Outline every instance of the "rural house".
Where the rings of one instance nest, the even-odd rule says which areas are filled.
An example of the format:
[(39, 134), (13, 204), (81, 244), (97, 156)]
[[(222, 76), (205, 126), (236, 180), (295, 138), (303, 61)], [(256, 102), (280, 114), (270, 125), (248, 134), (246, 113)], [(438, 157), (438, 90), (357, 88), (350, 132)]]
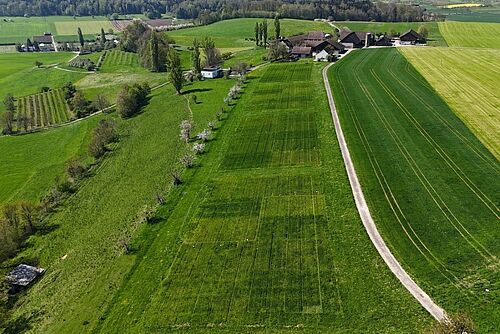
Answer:
[(309, 57), (312, 55), (312, 51), (311, 47), (303, 46), (295, 46), (292, 48), (291, 55), (300, 58), (304, 58)]
[(373, 45), (374, 39), (374, 34), (370, 32), (355, 32), (347, 30), (342, 29), (340, 32), (339, 42), (347, 48), (358, 48), (367, 47)]
[(393, 46), (393, 43), (391, 39), (384, 35), (381, 35), (375, 39), (374, 45), (377, 46)]
[(38, 36), (33, 36), (33, 43), (38, 45), (38, 47), (39, 51), (46, 52), (51, 51), (55, 51), (55, 47), (54, 49), (52, 34), (50, 33), (44, 33), (44, 35)]
[(407, 45), (422, 44), (426, 43), (426, 41), (424, 37), (412, 29), (411, 29), (400, 35), (400, 43), (403, 45)]
[(223, 72), (221, 68), (219, 67), (212, 67), (210, 68), (203, 68), (201, 72), (201, 76), (206, 79), (212, 79), (216, 78), (221, 77)]

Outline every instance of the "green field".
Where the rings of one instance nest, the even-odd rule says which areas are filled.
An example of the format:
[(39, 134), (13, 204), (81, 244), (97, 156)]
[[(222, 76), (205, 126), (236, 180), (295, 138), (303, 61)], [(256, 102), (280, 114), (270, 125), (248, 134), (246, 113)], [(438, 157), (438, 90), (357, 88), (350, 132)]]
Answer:
[(132, 72), (137, 70), (143, 72), (148, 71), (139, 64), (139, 58), (137, 54), (129, 52), (125, 52), (120, 50), (111, 50), (109, 51), (104, 51), (104, 60), (100, 68), (101, 72)]
[(106, 31), (113, 28), (113, 26), (109, 20), (102, 20), (96, 19), (94, 20), (89, 20), (83, 21), (79, 20), (67, 21), (57, 21), (53, 23), (55, 27), (57, 35), (74, 35), (77, 31), (78, 28), (81, 28), (83, 34), (93, 34), (100, 33), (102, 27)]
[[(47, 65), (65, 63), (74, 56), (74, 54), (62, 52), (54, 53), (26, 53), (0, 54), (0, 98), (3, 99), (6, 94), (11, 93), (15, 96), (23, 96), (38, 93), (42, 87), (46, 86), (54, 89), (62, 87), (63, 84), (69, 81), (76, 82), (87, 74), (63, 71), (50, 67), (46, 67)], [(45, 65), (41, 68), (35, 68), (35, 61), (40, 61)], [(0, 105), (0, 112), (4, 111), (4, 106), (2, 102)]]
[(43, 193), (47, 191), (54, 183), (55, 177), (63, 173), (66, 162), (73, 157), (86, 154), (90, 129), (95, 125), (99, 118), (95, 118), (60, 128), (26, 135), (9, 137), (4, 136), (0, 137), (0, 205), (10, 201), (22, 199), (37, 201)]
[[(185, 184), (171, 191), (166, 204), (161, 207), (154, 224), (137, 225), (137, 215), (145, 204), (154, 202), (155, 194), (169, 190), (169, 173), (183, 148), (178, 139), (178, 123), (189, 116), (184, 97), (176, 95), (170, 87), (156, 91), (144, 113), (130, 120), (120, 122), (122, 141), (95, 174), (49, 221), (58, 228), (49, 234), (32, 238), (31, 247), (20, 257), (37, 258), (41, 266), (49, 269), (42, 279), (25, 294), (12, 318), (35, 331), (64, 333), (95, 332), (162, 332), (180, 329), (202, 332), (213, 326), (213, 332), (288, 331), (294, 326), (299, 332), (316, 332), (322, 330), (379, 330), (387, 333), (416, 332), (430, 322), (429, 317), (391, 274), (371, 246), (357, 215), (337, 145), (332, 134), (333, 128), (321, 85), (320, 64), (300, 63), (277, 65), (252, 75), (234, 110), (225, 116), (198, 167), (184, 174)], [(184, 89), (198, 96), (198, 104), (191, 104), (198, 132), (221, 106), (223, 98), (234, 81), (221, 79), (196, 83)], [(131, 253), (124, 253), (120, 242), (133, 239)]]
[[(159, 220), (154, 227), (146, 228), (136, 242), (135, 264), (100, 321), (84, 318), (97, 326), (96, 332), (115, 333), (126, 327), (132, 332), (166, 332), (178, 329), (200, 332), (210, 329), (215, 332), (287, 331), (294, 327), (305, 332), (350, 328), (354, 330), (377, 328), (385, 332), (415, 331), (429, 321), (427, 316), (385, 268), (369, 243), (357, 216), (335, 141), (331, 135), (332, 127), (321, 84), (320, 65), (299, 63), (275, 65), (254, 75), (220, 133), (201, 162), (202, 166), (159, 212)], [(382, 294), (388, 303), (380, 304), (379, 299)], [(362, 290), (352, 287), (363, 286)]]
[[(498, 310), (499, 266), (498, 258), (500, 251), (498, 221), (500, 166), (497, 159), (486, 149), (425, 80), (395, 48), (357, 51), (333, 67), (330, 76), (342, 124), (353, 160), (372, 214), (386, 242), (405, 268), (432, 298), (448, 312), (466, 312), (470, 314), (482, 332), (493, 332), (500, 321)], [(344, 80), (348, 75), (352, 80)]]
[[(255, 43), (247, 39), (254, 38), (254, 30), (255, 22), (262, 22), (262, 19), (244, 18), (240, 19), (234, 19), (221, 21), (205, 26), (177, 30), (168, 33), (175, 41), (179, 45), (191, 45), (194, 37), (200, 40), (207, 36), (211, 37), (214, 41), (217, 47), (223, 49), (223, 51), (230, 51), (235, 52), (255, 46)], [(320, 30), (331, 33), (332, 29), (327, 23), (302, 20), (286, 19), (281, 19), (281, 34), (287, 36), (316, 30)], [(274, 36), (274, 31), (273, 20), (268, 20), (269, 36)]]
[(25, 43), (27, 38), (31, 38), (36, 35), (41, 35), (45, 32), (50, 32), (57, 37), (68, 35), (76, 35), (77, 28), (81, 27), (83, 33), (90, 37), (95, 38), (92, 34), (100, 32), (101, 27), (107, 30), (112, 27), (110, 21), (105, 18), (100, 16), (93, 17), (80, 17), (74, 18), (71, 16), (48, 16), (46, 17), (31, 17), (27, 18), (21, 17), (0, 17), (0, 43)]
[(446, 20), (452, 21), (473, 22), (485, 22), (500, 23), (500, 6), (496, 5), (490, 6), (471, 8), (445, 9), (443, 9), (436, 11), (433, 8), (432, 12), (437, 12), (446, 15)]
[[(20, 257), (38, 258), (43, 266), (51, 268), (40, 282), (32, 288), (24, 299), (27, 303), (17, 311), (17, 316), (24, 316), (41, 307), (45, 310), (42, 318), (28, 323), (43, 332), (82, 332), (87, 327), (83, 327), (81, 317), (87, 317), (97, 320), (104, 310), (102, 303), (110, 303), (113, 296), (113, 289), (117, 289), (124, 274), (133, 264), (134, 256), (123, 256), (120, 241), (134, 234), (138, 215), (146, 204), (152, 204), (157, 193), (166, 194), (170, 186), (170, 173), (184, 148), (178, 138), (180, 121), (189, 117), (184, 97), (176, 95), (170, 86), (153, 92), (149, 106), (139, 115), (127, 121), (119, 121), (121, 137), (119, 145), (103, 162), (91, 177), (85, 180), (79, 191), (68, 200), (50, 219), (50, 224), (56, 231), (46, 235), (39, 235), (30, 240), (31, 247)], [(222, 104), (223, 98), (232, 84), (232, 79), (198, 83), (195, 87), (188, 86), (185, 90), (196, 89), (199, 103), (193, 106), (194, 120), (201, 128), (211, 119)], [(37, 139), (36, 135), (8, 138), (14, 150), (12, 142), (26, 138)], [(64, 127), (43, 132), (48, 135), (60, 134)], [(62, 170), (52, 167), (50, 180)], [(30, 163), (23, 153), (18, 163)], [(52, 146), (64, 153), (64, 148), (56, 142)], [(48, 148), (38, 151), (42, 157), (49, 152)], [(63, 261), (59, 259), (65, 254), (69, 256)]]
[[(49, 126), (55, 124), (59, 124), (64, 123), (71, 119), (72, 113), (67, 103), (64, 98), (64, 94), (61, 89), (54, 89), (47, 92), (16, 98), (16, 110), (15, 117), (25, 116), (30, 119), (30, 125), (28, 130), (32, 130), (36, 128)], [(18, 123), (17, 130), (21, 130), (22, 127)]]
[(446, 22), (438, 22), (439, 30), (449, 46), (458, 47), (496, 48), (500, 48), (500, 38), (497, 37), (500, 33), (500, 23), (488, 23), (466, 22), (458, 22), (446, 21)]
[(435, 46), (446, 46), (446, 42), (441, 34), (437, 22), (366, 22), (344, 21), (333, 22), (340, 29), (347, 28), (353, 31), (366, 31), (378, 34), (388, 34), (392, 31), (400, 34), (410, 29), (417, 31), (419, 27), (423, 25), (426, 26), (429, 31), (428, 44)]
[(498, 93), (500, 85), (500, 50), (467, 48), (403, 48), (403, 53), (424, 78), (430, 83), (437, 92), (455, 112), (469, 127), (483, 143), (496, 157), (500, 160), (500, 137), (499, 133), (500, 125), (500, 97)]

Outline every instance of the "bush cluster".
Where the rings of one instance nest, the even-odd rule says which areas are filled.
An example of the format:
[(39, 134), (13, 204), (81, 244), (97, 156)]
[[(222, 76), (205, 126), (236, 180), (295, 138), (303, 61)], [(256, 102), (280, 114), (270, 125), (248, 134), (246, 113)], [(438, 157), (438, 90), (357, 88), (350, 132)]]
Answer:
[(150, 86), (146, 83), (141, 84), (125, 85), (119, 93), (117, 99), (117, 110), (122, 118), (127, 118), (131, 117), (139, 112), (143, 106), (145, 106), (148, 102), (148, 95), (150, 94), (151, 90)]
[(96, 69), (96, 65), (90, 59), (86, 58), (77, 57), (69, 62), (69, 66), (72, 67), (80, 68), (84, 69), (88, 71), (93, 71)]

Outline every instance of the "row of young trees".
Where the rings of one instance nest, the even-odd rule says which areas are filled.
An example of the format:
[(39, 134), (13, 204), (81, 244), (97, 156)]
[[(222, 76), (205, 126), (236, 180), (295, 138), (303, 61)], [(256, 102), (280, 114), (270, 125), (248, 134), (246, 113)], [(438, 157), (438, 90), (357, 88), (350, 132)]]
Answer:
[[(268, 28), (268, 24), (266, 19), (264, 19), (261, 23), (257, 22), (255, 23), (254, 32), (254, 38), (257, 46), (262, 46), (266, 47), (268, 43), (268, 35), (269, 33)], [(274, 29), (275, 33), (273, 37), (274, 37), (275, 41), (279, 39), (281, 35), (281, 27), (280, 20), (278, 16), (277, 15), (274, 19)]]

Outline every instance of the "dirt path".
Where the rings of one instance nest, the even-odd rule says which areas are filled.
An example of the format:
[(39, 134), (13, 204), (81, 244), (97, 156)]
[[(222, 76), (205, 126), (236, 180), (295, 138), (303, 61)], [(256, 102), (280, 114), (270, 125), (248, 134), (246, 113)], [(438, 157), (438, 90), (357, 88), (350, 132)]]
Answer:
[(322, 74), (337, 137), (348, 176), (356, 206), (364, 226), (373, 244), (389, 268), (404, 286), (417, 300), (436, 320), (441, 321), (445, 320), (446, 316), (444, 310), (435, 303), (415, 282), (402, 267), (386, 245), (375, 224), (372, 218), (361, 188), (341, 127), (327, 74), (328, 69), (334, 64), (330, 64), (324, 68)]

